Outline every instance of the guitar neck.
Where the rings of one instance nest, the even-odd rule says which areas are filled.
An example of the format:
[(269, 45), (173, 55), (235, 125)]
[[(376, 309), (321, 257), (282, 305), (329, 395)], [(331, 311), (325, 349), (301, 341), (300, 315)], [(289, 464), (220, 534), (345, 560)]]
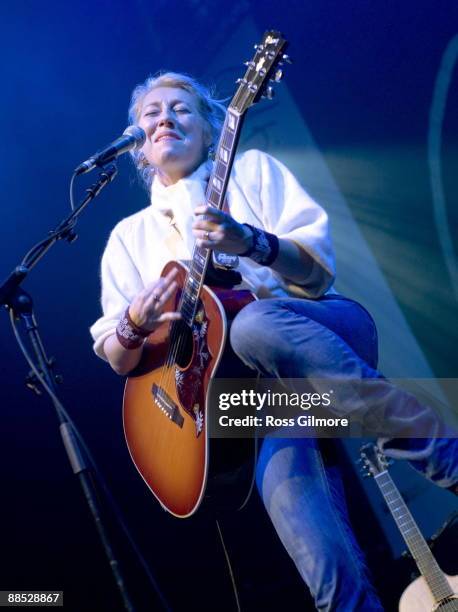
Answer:
[(231, 107), (227, 111), (225, 121), (215, 155), (215, 161), (211, 175), (208, 184), (206, 195), (207, 203), (221, 210), (223, 206), (230, 174), (240, 134), (244, 116), (239, 114)]
[(375, 480), (402, 535), (410, 552), (427, 583), (436, 602), (448, 597), (453, 596), (453, 592), (445, 576), (441, 570), (434, 557), (394, 482), (387, 471), (384, 471), (375, 476)]
[[(252, 60), (245, 63), (247, 68), (243, 77), (237, 80), (238, 88), (227, 110), (224, 123), (215, 156), (215, 161), (206, 191), (206, 203), (221, 210), (224, 204), (224, 200), (243, 121), (247, 110), (262, 97), (272, 97), (272, 85), (268, 85), (269, 82), (280, 82), (284, 71), (278, 67), (285, 62), (291, 62), (289, 58), (284, 52), (288, 44), (280, 32), (273, 30), (265, 32), (260, 44), (255, 45), (256, 51)], [(191, 265), (184, 285), (179, 307), (184, 322), (192, 326), (197, 308), (198, 302), (210, 256), (210, 249), (195, 246), (193, 251)]]
[[(206, 203), (220, 210), (223, 208), (228, 183), (242, 126), (244, 115), (240, 114), (231, 107), (227, 111), (222, 131), (215, 155), (215, 162), (208, 183), (206, 193)], [(200, 292), (208, 265), (211, 251), (207, 248), (195, 246), (193, 252), (191, 263), (184, 287), (180, 307), (183, 320), (191, 326), (194, 317)]]

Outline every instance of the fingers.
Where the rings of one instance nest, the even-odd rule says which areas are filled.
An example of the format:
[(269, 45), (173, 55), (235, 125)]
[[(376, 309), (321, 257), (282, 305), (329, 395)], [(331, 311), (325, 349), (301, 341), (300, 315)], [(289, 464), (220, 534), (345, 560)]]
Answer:
[(178, 269), (174, 268), (165, 276), (154, 281), (144, 289), (142, 293), (145, 301), (160, 301), (163, 293), (166, 291), (173, 282), (178, 273)]
[(222, 227), (222, 225), (211, 221), (200, 219), (195, 221), (192, 225), (193, 230), (215, 231)]
[(179, 313), (166, 313), (175, 315), (171, 318), (167, 317), (163, 318), (163, 314), (162, 310), (167, 302), (177, 290), (178, 284), (175, 278), (179, 272), (175, 267), (166, 276), (161, 278), (147, 286), (143, 291), (136, 296), (129, 307), (129, 312), (132, 319), (135, 324), (146, 329), (153, 329), (159, 323), (165, 320), (172, 320), (180, 317)]
[(197, 216), (206, 216), (208, 220), (215, 222), (220, 222), (231, 217), (221, 210), (209, 205), (203, 205), (195, 208), (194, 213)]
[(196, 243), (199, 248), (210, 248), (229, 249), (228, 252), (236, 252), (238, 245), (232, 243), (239, 241), (238, 223), (228, 214), (210, 205), (203, 205), (196, 208), (194, 212), (197, 217), (193, 225), (193, 232), (196, 238)]
[(145, 303), (145, 308), (149, 311), (160, 311), (161, 309), (175, 292), (179, 284), (175, 281), (173, 281), (167, 286), (165, 282), (159, 285), (159, 282), (156, 287), (150, 294), (148, 298)]
[(157, 321), (158, 323), (162, 323), (167, 321), (171, 321), (180, 320), (182, 317), (180, 312), (164, 312), (158, 317)]
[(164, 281), (168, 284), (176, 277), (178, 273), (178, 269), (176, 268), (172, 268), (172, 270), (164, 277)]
[(215, 248), (221, 244), (224, 239), (225, 235), (222, 231), (211, 231), (213, 232), (205, 231), (199, 231), (196, 241), (197, 246), (203, 248)]

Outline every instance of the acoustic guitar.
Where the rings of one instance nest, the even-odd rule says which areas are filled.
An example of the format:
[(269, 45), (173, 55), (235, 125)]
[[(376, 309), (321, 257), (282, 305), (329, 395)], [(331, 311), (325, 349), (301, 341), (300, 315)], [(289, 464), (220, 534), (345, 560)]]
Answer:
[[(254, 375), (235, 356), (226, 342), (230, 323), (240, 309), (256, 298), (251, 292), (207, 285), (206, 278), (212, 250), (195, 246), (189, 266), (176, 262), (169, 262), (161, 273), (163, 277), (173, 268), (178, 270), (177, 280), (179, 287), (176, 298), (171, 298), (164, 308), (181, 312), (181, 321), (162, 324), (146, 339), (140, 363), (127, 379), (124, 395), (123, 418), (126, 441), (132, 460), (147, 485), (163, 507), (175, 516), (182, 518), (192, 516), (205, 498), (218, 508), (241, 507), (252, 489), (255, 460), (253, 439), (219, 439), (209, 437), (209, 415), (216, 407), (210, 405), (210, 387), (215, 377), (245, 377)], [(215, 161), (205, 196), (207, 205), (222, 209), (238, 140), (246, 110), (262, 97), (272, 98), (271, 81), (280, 81), (282, 74), (281, 65), (290, 58), (283, 54), (287, 44), (280, 32), (270, 31), (265, 33), (251, 61), (246, 62), (247, 69), (228, 108), (215, 156)]]
[(380, 449), (374, 444), (367, 444), (362, 447), (360, 454), (366, 475), (373, 476), (404, 539), (409, 550), (422, 576), (411, 583), (404, 592), (400, 600), (399, 607), (399, 612), (429, 612), (433, 611), (448, 612), (458, 612), (458, 576), (448, 576), (442, 572), (428, 545), (388, 471), (388, 461)]

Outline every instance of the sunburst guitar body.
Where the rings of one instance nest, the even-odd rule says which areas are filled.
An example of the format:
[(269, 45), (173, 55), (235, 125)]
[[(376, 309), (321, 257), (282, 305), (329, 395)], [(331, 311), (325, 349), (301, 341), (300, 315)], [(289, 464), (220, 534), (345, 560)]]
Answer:
[[(187, 517), (194, 513), (202, 502), (207, 483), (220, 482), (222, 491), (210, 487), (208, 494), (216, 504), (234, 507), (242, 505), (250, 490), (255, 460), (254, 440), (246, 439), (238, 440), (210, 439), (208, 428), (209, 412), (218, 408), (211, 405), (209, 387), (216, 374), (227, 377), (241, 377), (253, 374), (235, 356), (227, 342), (228, 330), (232, 319), (242, 307), (255, 299), (251, 292), (212, 288), (203, 285), (192, 327), (184, 323), (164, 323), (147, 338), (140, 364), (130, 375), (125, 386), (123, 414), (125, 436), (132, 459), (145, 482), (165, 509), (178, 517)], [(178, 262), (170, 262), (163, 270), (163, 277), (174, 267), (178, 269), (177, 283), (183, 288), (188, 270)], [(177, 304), (171, 299), (164, 310), (177, 310)]]

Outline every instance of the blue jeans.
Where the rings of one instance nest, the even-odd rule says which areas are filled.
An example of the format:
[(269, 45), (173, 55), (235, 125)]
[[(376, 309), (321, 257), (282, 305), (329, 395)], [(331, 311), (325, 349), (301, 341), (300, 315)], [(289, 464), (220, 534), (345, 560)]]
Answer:
[[(246, 364), (267, 377), (324, 380), (343, 378), (354, 381), (372, 378), (375, 384), (355, 408), (355, 393), (343, 394), (335, 408), (337, 416), (355, 415), (378, 431), (388, 422), (390, 434), (384, 441), (387, 453), (415, 460), (416, 466), (444, 486), (452, 485), (458, 476), (440, 462), (433, 461), (435, 440), (425, 438), (410, 448), (396, 444), (395, 432), (404, 435), (406, 423), (411, 427), (431, 432), (431, 438), (437, 435), (439, 426), (434, 413), (406, 393), (395, 388), (377, 370), (377, 333), (373, 320), (364, 308), (353, 301), (338, 295), (330, 295), (317, 300), (286, 298), (260, 300), (245, 307), (233, 321), (230, 337), (232, 348)], [(265, 437), (261, 450), (256, 475), (258, 488), (270, 517), (281, 540), (311, 592), (318, 610), (364, 611), (383, 610), (369, 579), (363, 556), (349, 524), (340, 473), (336, 466), (327, 466), (323, 460), (317, 440), (306, 438), (283, 439), (276, 437)]]

